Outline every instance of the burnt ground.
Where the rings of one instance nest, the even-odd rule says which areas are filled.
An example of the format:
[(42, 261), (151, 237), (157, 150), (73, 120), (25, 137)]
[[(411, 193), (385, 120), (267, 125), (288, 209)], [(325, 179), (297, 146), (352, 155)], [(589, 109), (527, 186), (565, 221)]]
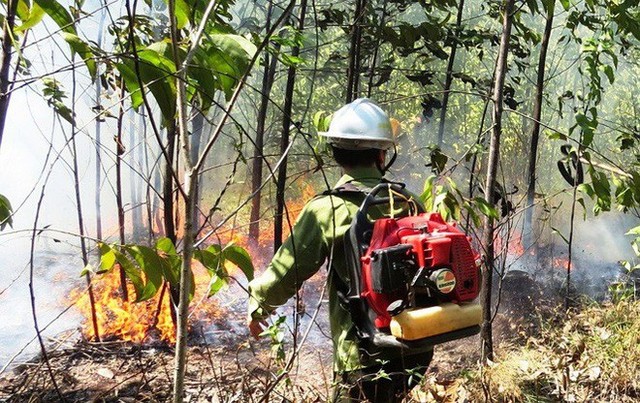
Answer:
[[(331, 344), (321, 328), (328, 325), (322, 317), (285, 376), (281, 370), (284, 364), (274, 361), (270, 340), (251, 341), (240, 324), (242, 313), (229, 314), (228, 326), (222, 325), (194, 337), (188, 350), (188, 370), (185, 383), (188, 402), (245, 402), (260, 401), (267, 395), (269, 401), (323, 402), (331, 398)], [(53, 372), (59, 392), (67, 402), (162, 402), (170, 399), (173, 373), (173, 349), (164, 344), (135, 345), (118, 341), (99, 343), (82, 341), (50, 348), (49, 355), (50, 372), (40, 356), (0, 376), (0, 402), (53, 402), (61, 400), (50, 379)], [(521, 273), (506, 277), (504, 282), (500, 309), (494, 323), (495, 344), (524, 342), (527, 335), (534, 333), (540, 307), (552, 306), (555, 302), (548, 302), (537, 283)], [(438, 388), (451, 382), (467, 369), (478, 365), (480, 354), (480, 338), (476, 336), (437, 346), (435, 357), (427, 373), (422, 390), (431, 393), (415, 393), (413, 399), (423, 401), (445, 401), (438, 398)], [(287, 337), (284, 350), (289, 354), (293, 349), (291, 341)], [(304, 299), (315, 296), (317, 290), (312, 289)]]

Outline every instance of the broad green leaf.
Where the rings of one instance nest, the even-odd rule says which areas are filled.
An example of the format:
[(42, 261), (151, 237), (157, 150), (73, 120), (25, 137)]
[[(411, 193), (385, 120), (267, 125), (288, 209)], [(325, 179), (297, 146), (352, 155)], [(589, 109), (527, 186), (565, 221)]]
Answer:
[(116, 257), (111, 247), (104, 243), (100, 242), (97, 244), (100, 255), (100, 269), (97, 273), (103, 273), (108, 271), (112, 269), (116, 261)]
[(239, 79), (244, 75), (248, 67), (250, 58), (256, 53), (256, 47), (251, 42), (242, 36), (231, 34), (215, 34), (208, 36), (209, 42), (212, 46), (205, 49), (208, 56), (208, 63), (217, 77), (217, 81), (224, 92), (227, 99), (229, 99), (235, 88)]
[(426, 211), (432, 211), (434, 207), (433, 194), (433, 187), (436, 176), (432, 175), (426, 179), (423, 191), (419, 198), (423, 203), (425, 207)]
[(188, 72), (189, 77), (193, 82), (195, 89), (200, 96), (200, 106), (201, 110), (205, 111), (209, 109), (213, 103), (216, 93), (221, 87), (214, 72), (214, 67), (209, 62), (209, 55), (205, 50), (200, 47), (195, 51), (193, 62), (189, 65)]
[(61, 35), (70, 46), (73, 52), (77, 53), (81, 57), (85, 63), (93, 81), (96, 77), (96, 63), (94, 59), (94, 55), (92, 50), (88, 44), (76, 35), (71, 33), (66, 32), (62, 32)]
[(570, 2), (570, 0), (560, 0), (560, 2), (563, 7), (565, 11), (568, 11), (571, 5)]
[(222, 252), (225, 259), (231, 262), (241, 269), (250, 282), (254, 277), (254, 267), (250, 256), (248, 252), (240, 246), (231, 244), (225, 247)]
[(136, 295), (136, 299), (135, 302), (139, 302), (143, 300), (146, 296), (144, 292), (145, 290), (145, 286), (144, 281), (139, 271), (135, 266), (123, 253), (119, 251), (115, 248), (112, 248), (116, 260), (124, 272), (127, 278), (130, 280), (134, 287)]
[(74, 34), (77, 34), (74, 26), (74, 21), (71, 15), (58, 1), (54, 0), (34, 0), (34, 2), (46, 12), (54, 21), (58, 25), (62, 31)]
[[(188, 3), (184, 0), (174, 0), (175, 9), (175, 13), (177, 22), (177, 28), (182, 29), (189, 24), (189, 18), (191, 15), (191, 11)], [(168, 0), (164, 0), (165, 4), (169, 4)]]
[[(174, 118), (175, 112), (176, 91), (175, 86), (175, 80), (173, 75), (175, 72), (175, 64), (171, 60), (155, 51), (147, 48), (138, 52), (140, 75), (143, 83), (149, 88), (160, 108), (165, 119), (170, 120)], [(133, 64), (127, 63), (131, 68)]]
[(155, 246), (157, 250), (160, 250), (170, 255), (177, 255), (177, 253), (175, 247), (173, 243), (170, 239), (166, 237), (162, 237), (156, 241), (156, 245)]
[(124, 81), (126, 89), (130, 96), (133, 109), (138, 109), (143, 102), (143, 98), (140, 89), (139, 82), (134, 70), (129, 67), (128, 65), (120, 63), (116, 63), (115, 65), (121, 76)]
[(484, 198), (480, 197), (474, 197), (473, 201), (478, 210), (484, 215), (495, 219), (499, 219), (499, 214), (497, 210), (487, 202)]
[(33, 27), (39, 23), (42, 19), (46, 12), (35, 2), (31, 5), (30, 9), (25, 0), (20, 0), (18, 6), (17, 13), (22, 23), (21, 25), (14, 28), (14, 31), (19, 32), (23, 32)]
[(169, 238), (163, 237), (158, 240), (155, 246), (156, 250), (164, 253), (167, 257), (162, 257), (161, 262), (163, 272), (165, 278), (173, 287), (179, 287), (180, 271), (182, 261), (181, 257), (177, 253), (175, 247)]
[(210, 281), (208, 289), (208, 297), (210, 297), (214, 295), (223, 288), (226, 284), (226, 282), (216, 274), (213, 274)]
[(221, 262), (221, 257), (219, 252), (215, 253), (209, 250), (199, 250), (194, 252), (193, 257), (198, 261), (210, 272), (212, 276), (218, 274)]
[(154, 296), (161, 286), (163, 279), (163, 273), (161, 260), (156, 251), (148, 247), (140, 245), (135, 245), (127, 248), (127, 252), (134, 258), (141, 270), (145, 273), (146, 281), (142, 294), (138, 300), (141, 301), (148, 299)]
[(8, 224), (11, 228), (13, 223), (12, 217), (13, 210), (10, 201), (4, 196), (0, 193), (0, 231), (4, 230), (4, 229)]

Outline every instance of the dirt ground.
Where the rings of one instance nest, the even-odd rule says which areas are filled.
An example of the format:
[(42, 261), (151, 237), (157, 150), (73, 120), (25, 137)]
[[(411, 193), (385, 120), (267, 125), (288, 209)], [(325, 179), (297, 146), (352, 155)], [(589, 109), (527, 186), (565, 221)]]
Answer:
[[(82, 341), (49, 350), (49, 370), (40, 356), (0, 376), (0, 402), (58, 402), (61, 394), (67, 402), (163, 402), (170, 399), (173, 373), (173, 349), (165, 344), (150, 344), (138, 345), (116, 341), (100, 343)], [(331, 342), (327, 337), (314, 337), (300, 349), (300, 354), (292, 362), (287, 372), (282, 373), (283, 364), (274, 362), (271, 343), (267, 340), (253, 341), (237, 324), (226, 329), (219, 329), (216, 342), (202, 341), (207, 337), (199, 337), (191, 341), (188, 351), (188, 368), (186, 383), (186, 402), (245, 402), (262, 401), (285, 402), (322, 402), (330, 400), (332, 387)], [(526, 277), (515, 276), (505, 283), (501, 306), (494, 324), (494, 336), (496, 345), (524, 340), (536, 321), (532, 318), (542, 297), (538, 287)], [(412, 401), (444, 401), (434, 398), (434, 391), (455, 380), (464, 370), (478, 365), (480, 354), (480, 338), (475, 336), (437, 346), (435, 356), (422, 385), (412, 396)], [(318, 327), (327, 326), (326, 319), (321, 319)], [(288, 356), (292, 350), (291, 344), (286, 344)], [(55, 387), (51, 379), (52, 372), (56, 381)]]

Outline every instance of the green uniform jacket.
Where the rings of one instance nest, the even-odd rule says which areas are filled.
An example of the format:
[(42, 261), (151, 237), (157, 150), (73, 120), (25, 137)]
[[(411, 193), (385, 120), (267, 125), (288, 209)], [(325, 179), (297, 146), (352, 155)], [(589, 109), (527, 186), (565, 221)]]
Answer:
[[(318, 196), (307, 203), (301, 212), (293, 228), (292, 235), (285, 241), (263, 273), (249, 283), (250, 298), (248, 312), (251, 319), (262, 319), (268, 317), (271, 312), (291, 298), (305, 281), (318, 271), (325, 262), (330, 258), (332, 274), (339, 276), (343, 283), (348, 284), (348, 280), (343, 241), (344, 234), (348, 231), (353, 217), (365, 196), (357, 194), (346, 194), (338, 196)], [(355, 329), (349, 312), (342, 307), (336, 292), (335, 278), (330, 274), (328, 286), (330, 323), (334, 350), (334, 372), (353, 371), (376, 363), (360, 360)], [(338, 187), (348, 182), (359, 188), (372, 188), (380, 183), (382, 176), (375, 167), (348, 169), (334, 187)]]

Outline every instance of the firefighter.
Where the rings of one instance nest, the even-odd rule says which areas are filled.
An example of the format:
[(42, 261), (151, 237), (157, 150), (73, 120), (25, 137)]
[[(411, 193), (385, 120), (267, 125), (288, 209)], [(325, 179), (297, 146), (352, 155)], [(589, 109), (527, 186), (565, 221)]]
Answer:
[[(415, 354), (393, 350), (387, 350), (371, 356), (359, 349), (357, 336), (349, 311), (342, 305), (338, 294), (342, 285), (348, 281), (343, 239), (359, 206), (365, 197), (364, 193), (351, 192), (343, 194), (328, 192), (309, 201), (302, 210), (293, 228), (292, 234), (276, 253), (266, 270), (249, 284), (248, 325), (251, 335), (257, 338), (266, 326), (265, 319), (294, 295), (304, 282), (319, 270), (327, 260), (331, 263), (328, 274), (329, 316), (334, 351), (333, 366), (336, 384), (334, 401), (354, 401), (391, 402), (400, 401), (424, 373), (432, 357), (432, 350)], [(369, 99), (360, 98), (342, 107), (333, 116), (328, 132), (318, 133), (326, 138), (332, 149), (334, 159), (342, 169), (343, 175), (333, 189), (347, 186), (358, 189), (370, 189), (380, 183), (389, 165), (385, 165), (387, 150), (393, 147), (395, 142), (390, 119), (382, 109)]]

